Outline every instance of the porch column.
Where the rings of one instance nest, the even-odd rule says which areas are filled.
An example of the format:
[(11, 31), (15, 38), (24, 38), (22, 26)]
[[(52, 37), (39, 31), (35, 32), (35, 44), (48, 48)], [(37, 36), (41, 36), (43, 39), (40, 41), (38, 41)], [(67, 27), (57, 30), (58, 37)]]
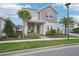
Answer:
[(34, 32), (37, 33), (37, 26), (38, 25), (34, 24)]
[(43, 25), (43, 35), (46, 35), (46, 30), (47, 28), (45, 22)]
[(43, 24), (41, 24), (40, 27), (40, 34), (43, 34)]

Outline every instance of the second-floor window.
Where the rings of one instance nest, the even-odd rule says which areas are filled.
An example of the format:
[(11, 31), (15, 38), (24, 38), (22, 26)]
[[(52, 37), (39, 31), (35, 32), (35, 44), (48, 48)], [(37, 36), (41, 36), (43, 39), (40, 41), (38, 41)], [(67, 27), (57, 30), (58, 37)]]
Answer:
[(52, 17), (51, 13), (49, 12), (45, 14), (45, 16), (47, 19), (51, 19)]

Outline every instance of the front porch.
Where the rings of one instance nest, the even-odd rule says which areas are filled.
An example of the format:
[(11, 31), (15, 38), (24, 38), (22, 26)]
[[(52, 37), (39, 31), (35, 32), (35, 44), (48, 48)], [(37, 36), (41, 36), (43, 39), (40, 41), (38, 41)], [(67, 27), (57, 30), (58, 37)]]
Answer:
[(27, 22), (27, 33), (32, 32), (33, 32), (39, 35), (44, 35), (44, 22)]

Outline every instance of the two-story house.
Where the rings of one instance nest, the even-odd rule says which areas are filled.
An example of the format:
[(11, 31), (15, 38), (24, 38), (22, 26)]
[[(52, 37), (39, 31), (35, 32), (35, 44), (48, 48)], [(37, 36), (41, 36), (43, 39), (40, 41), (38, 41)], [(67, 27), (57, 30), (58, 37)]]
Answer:
[(57, 13), (53, 8), (51, 5), (49, 5), (45, 6), (46, 7), (39, 9), (41, 10), (37, 10), (28, 8), (21, 8), (27, 10), (31, 13), (32, 19), (28, 21), (27, 20), (27, 25), (25, 27), (25, 32), (23, 33), (27, 34), (27, 32), (33, 32), (39, 34), (45, 35), (47, 31), (53, 29), (57, 30), (57, 23), (56, 16), (57, 18)]

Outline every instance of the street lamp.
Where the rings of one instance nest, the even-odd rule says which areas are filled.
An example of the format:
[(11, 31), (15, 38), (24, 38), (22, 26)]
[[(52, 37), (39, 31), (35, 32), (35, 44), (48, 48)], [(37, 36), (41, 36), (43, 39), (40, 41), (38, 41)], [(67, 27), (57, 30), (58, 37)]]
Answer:
[(69, 16), (69, 5), (72, 3), (66, 3), (65, 5), (67, 8), (67, 19)]
[[(65, 5), (67, 8), (67, 20), (69, 16), (69, 5), (72, 3), (66, 3)], [(68, 27), (68, 31), (67, 29), (68, 33), (67, 32), (68, 35), (68, 41), (69, 39), (69, 24)]]

